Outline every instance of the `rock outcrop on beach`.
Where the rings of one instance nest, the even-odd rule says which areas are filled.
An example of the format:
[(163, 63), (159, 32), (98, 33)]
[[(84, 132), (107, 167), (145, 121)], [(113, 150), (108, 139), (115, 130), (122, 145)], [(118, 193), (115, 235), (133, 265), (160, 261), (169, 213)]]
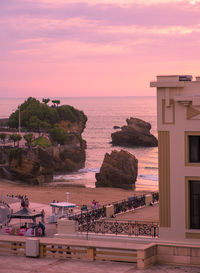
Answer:
[(138, 161), (135, 156), (126, 151), (123, 150), (119, 151), (113, 150), (110, 155), (106, 153), (99, 173), (96, 173), (96, 187), (113, 187), (127, 189), (134, 189), (135, 187), (135, 182), (137, 178), (138, 168)]
[(54, 173), (65, 173), (77, 171), (85, 166), (86, 155), (85, 151), (86, 147), (86, 143), (83, 139), (79, 144), (79, 142), (71, 144), (61, 145), (58, 147), (50, 147), (47, 149), (48, 153), (52, 159), (53, 164), (54, 168)]
[(49, 182), (53, 180), (53, 175), (56, 173), (63, 173), (72, 172), (84, 167), (85, 161), (85, 143), (81, 144), (83, 145), (77, 143), (76, 145), (72, 144), (56, 146), (51, 146), (47, 148), (36, 147), (34, 148), (0, 147), (0, 159), (3, 164), (0, 164), (0, 177), (11, 180), (19, 180), (24, 182), (28, 184), (41, 184), (45, 182)]
[(125, 126), (121, 127), (121, 131), (118, 131), (111, 134), (112, 142), (113, 146), (122, 146), (135, 147), (139, 146), (150, 147), (154, 147), (158, 146), (158, 141), (155, 136), (150, 133), (151, 128), (151, 124), (140, 119), (134, 118), (130, 117), (132, 118), (126, 120), (127, 124), (127, 126)]

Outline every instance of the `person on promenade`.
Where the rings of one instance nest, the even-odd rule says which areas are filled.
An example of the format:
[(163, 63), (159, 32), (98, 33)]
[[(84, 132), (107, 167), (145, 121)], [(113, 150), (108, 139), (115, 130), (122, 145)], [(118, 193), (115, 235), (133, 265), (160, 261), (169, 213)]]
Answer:
[(96, 201), (95, 208), (95, 209), (99, 209), (99, 202)]
[(96, 201), (94, 200), (93, 199), (91, 206), (92, 209), (95, 209), (96, 205)]
[(25, 203), (25, 207), (28, 208), (29, 206), (29, 200), (26, 195), (24, 198)]
[(45, 213), (44, 209), (42, 209), (41, 214), (42, 214), (41, 219), (43, 224), (45, 221)]
[(25, 203), (24, 196), (21, 200), (21, 207), (24, 208), (25, 207)]
[(87, 211), (87, 205), (83, 205), (81, 208), (81, 211)]
[(39, 223), (38, 228), (39, 226), (42, 230), (42, 236), (45, 236), (45, 225), (39, 221)]

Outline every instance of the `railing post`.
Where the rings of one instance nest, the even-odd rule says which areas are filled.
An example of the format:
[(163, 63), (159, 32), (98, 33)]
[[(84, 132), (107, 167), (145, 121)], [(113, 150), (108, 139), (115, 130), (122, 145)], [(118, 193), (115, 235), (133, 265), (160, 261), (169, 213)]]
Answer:
[(106, 233), (105, 232), (105, 220), (103, 220), (102, 223), (102, 234)]
[(154, 226), (153, 229), (153, 236), (155, 239), (156, 235), (156, 226)]
[(148, 206), (153, 203), (153, 196), (150, 194), (146, 194), (145, 197), (145, 205)]
[(87, 247), (87, 259), (91, 260), (95, 260), (96, 250), (97, 249), (93, 247), (89, 247), (88, 249)]
[(129, 234), (131, 237), (132, 231), (132, 226), (130, 221), (128, 221), (129, 229)]
[(137, 268), (140, 269), (145, 269), (145, 253), (144, 249), (138, 249), (137, 252)]
[(114, 206), (113, 205), (109, 205), (107, 206), (106, 207), (106, 218), (111, 218), (114, 214), (115, 213), (114, 210)]
[(40, 255), (40, 240), (37, 238), (27, 238), (26, 241), (26, 256), (31, 257), (39, 257)]
[(46, 255), (46, 245), (40, 244), (39, 257), (45, 257)]
[(95, 223), (95, 233), (98, 233), (98, 226), (99, 222), (97, 220)]
[[(11, 251), (14, 251), (12, 252), (17, 254), (17, 248), (13, 247), (15, 248), (11, 247)], [(16, 246), (18, 244), (15, 242), (10, 244), (13, 246)]]
[(138, 236), (139, 235), (138, 224), (136, 220), (135, 225), (135, 236)]
[(138, 249), (137, 252), (137, 268), (139, 269), (143, 269), (143, 270), (148, 268), (154, 265), (157, 261), (157, 247), (155, 243), (153, 246), (147, 247), (143, 249)]

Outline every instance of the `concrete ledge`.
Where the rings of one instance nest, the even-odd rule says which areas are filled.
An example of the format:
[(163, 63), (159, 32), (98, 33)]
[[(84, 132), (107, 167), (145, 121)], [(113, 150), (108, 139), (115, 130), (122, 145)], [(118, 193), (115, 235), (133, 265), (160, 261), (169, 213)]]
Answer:
[(155, 244), (153, 244), (143, 249), (138, 249), (137, 254), (137, 265), (138, 269), (146, 269), (154, 265), (157, 261), (157, 245)]
[(59, 235), (63, 234), (63, 235), (67, 234), (71, 234), (72, 235), (76, 234), (76, 221), (65, 219), (60, 219), (59, 221), (58, 219), (57, 226), (57, 230)]
[[(1, 236), (0, 239), (2, 246), (6, 249), (10, 249), (12, 255), (14, 249), (14, 254), (25, 255), (29, 257), (55, 257), (55, 254), (62, 258), (62, 255), (73, 258), (75, 249), (78, 252), (80, 248), (84, 255), (77, 254), (82, 259), (89, 259), (94, 260), (98, 259), (105, 260), (105, 258), (109, 260), (125, 261), (134, 262), (137, 260), (137, 265), (139, 269), (146, 269), (157, 263), (190, 266), (200, 266), (200, 245), (195, 245), (176, 242), (161, 242), (149, 243), (143, 238), (143, 244), (137, 240), (132, 240), (128, 242), (119, 239), (109, 240), (103, 235), (100, 240), (88, 240), (78, 239), (76, 232), (74, 235), (66, 234), (67, 240), (63, 238), (24, 238), (17, 236)], [(73, 221), (61, 221), (64, 225), (70, 222), (70, 226), (73, 226)], [(61, 253), (60, 246), (65, 248), (65, 254)], [(130, 252), (130, 256), (126, 254)], [(145, 241), (147, 245), (144, 245)]]
[(200, 266), (200, 246), (184, 245), (173, 244), (165, 243), (167, 244), (162, 244), (156, 243), (158, 244), (153, 244), (137, 250), (137, 265), (139, 269), (145, 269), (157, 263), (162, 264), (184, 265), (185, 266)]

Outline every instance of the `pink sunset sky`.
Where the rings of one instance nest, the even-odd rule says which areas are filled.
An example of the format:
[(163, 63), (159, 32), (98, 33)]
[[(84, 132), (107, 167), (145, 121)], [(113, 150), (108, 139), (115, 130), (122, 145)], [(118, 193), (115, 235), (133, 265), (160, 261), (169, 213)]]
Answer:
[(0, 97), (21, 97), (34, 96), (38, 97), (45, 96), (51, 97), (72, 96), (122, 96), (155, 95), (155, 90), (149, 89), (149, 82), (159, 74), (185, 74), (200, 75), (200, 0), (183, 1), (147, 0), (59, 0), (0, 0)]

